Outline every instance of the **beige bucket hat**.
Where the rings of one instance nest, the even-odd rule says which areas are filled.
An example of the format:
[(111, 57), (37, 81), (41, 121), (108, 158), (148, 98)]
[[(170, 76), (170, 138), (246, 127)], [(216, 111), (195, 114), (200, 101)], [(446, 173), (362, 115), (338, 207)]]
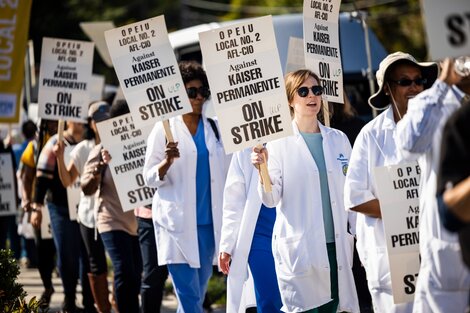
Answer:
[(432, 86), (438, 75), (439, 69), (438, 64), (434, 62), (417, 62), (415, 58), (411, 55), (407, 53), (401, 52), (397, 52), (390, 54), (384, 59), (380, 62), (379, 67), (376, 73), (376, 77), (379, 88), (377, 92), (371, 96), (368, 100), (369, 105), (373, 108), (379, 110), (386, 108), (389, 104), (389, 100), (388, 96), (384, 93), (384, 80), (386, 76), (388, 68), (397, 61), (406, 60), (417, 65), (421, 70), (423, 78), (426, 78), (427, 80), (426, 84), (424, 84), (424, 88), (426, 89)]

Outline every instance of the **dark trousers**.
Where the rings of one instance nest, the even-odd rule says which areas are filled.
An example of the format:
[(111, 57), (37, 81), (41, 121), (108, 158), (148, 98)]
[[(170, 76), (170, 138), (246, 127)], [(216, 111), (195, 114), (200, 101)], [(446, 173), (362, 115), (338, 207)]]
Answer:
[(138, 297), (140, 289), (140, 285), (142, 269), (142, 262), (139, 244), (137, 236), (133, 236), (123, 231), (109, 231), (101, 234), (104, 246), (111, 259), (114, 269), (114, 288), (115, 296), (119, 312), (134, 313), (139, 313), (139, 302)]
[(6, 249), (7, 238), (9, 242), (9, 249), (11, 249), (14, 255), (14, 258), (17, 260), (21, 258), (21, 244), (20, 237), (17, 232), (16, 215), (12, 215), (8, 216), (0, 216), (0, 249)]
[(53, 287), (52, 280), (52, 274), (55, 267), (56, 250), (55, 245), (53, 239), (42, 239), (39, 230), (35, 230), (35, 243), (37, 255), (37, 264), (40, 275), (43, 285), (45, 289), (50, 289)]
[(79, 277), (80, 279), (82, 288), (83, 304), (86, 309), (94, 305), (94, 300), (92, 296), (87, 273), (89, 272), (89, 264), (86, 255), (86, 250), (80, 234), (79, 224), (75, 221), (70, 220), (67, 206), (59, 206), (52, 203), (48, 203), (50, 217), (54, 241), (57, 252), (57, 262), (64, 290), (64, 294), (68, 301), (73, 301), (76, 297), (76, 288)]
[(95, 229), (87, 227), (81, 224), (80, 225), (80, 230), (81, 236), (85, 246), (88, 258), (90, 269), (89, 267), (90, 273), (95, 275), (99, 275), (107, 272), (107, 267), (106, 256), (104, 246), (100, 234), (96, 232), (96, 240), (95, 237)]
[(138, 217), (138, 233), (143, 265), (143, 272), (141, 288), (142, 313), (149, 313), (160, 312), (161, 304), (166, 280), (168, 277), (168, 271), (167, 266), (158, 266), (157, 252), (153, 222), (151, 218), (149, 219)]

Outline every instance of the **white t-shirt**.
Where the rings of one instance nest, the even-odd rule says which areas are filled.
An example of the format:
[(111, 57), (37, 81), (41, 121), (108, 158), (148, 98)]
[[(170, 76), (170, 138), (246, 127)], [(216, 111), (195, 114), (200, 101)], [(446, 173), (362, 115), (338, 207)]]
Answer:
[[(89, 228), (94, 228), (95, 224), (94, 209), (96, 201), (95, 200), (97, 193), (91, 196), (85, 196), (82, 191), (80, 195), (80, 200), (78, 210), (78, 221), (85, 226)], [(86, 162), (88, 158), (90, 152), (95, 145), (95, 139), (89, 140), (84, 140), (77, 144), (71, 152), (70, 156), (80, 176), (81, 176)]]

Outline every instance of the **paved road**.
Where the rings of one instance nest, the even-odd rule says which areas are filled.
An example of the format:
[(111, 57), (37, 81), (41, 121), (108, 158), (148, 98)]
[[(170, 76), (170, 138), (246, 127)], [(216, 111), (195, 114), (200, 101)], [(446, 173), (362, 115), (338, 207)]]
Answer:
[[(39, 299), (43, 291), (42, 283), (40, 279), (38, 269), (33, 269), (21, 268), (21, 272), (19, 278), (19, 283), (23, 285), (25, 290), (28, 294), (26, 298), (28, 301), (34, 296)], [(55, 292), (51, 298), (50, 313), (56, 313), (60, 312), (61, 304), (63, 300), (63, 289), (61, 283), (60, 278), (54, 276), (53, 281)], [(173, 294), (169, 294), (164, 297), (161, 313), (172, 313), (176, 312), (177, 300)], [(213, 312), (216, 313), (225, 313), (225, 308), (215, 308)], [(81, 307), (81, 297), (80, 292), (77, 292), (77, 304)], [(79, 286), (77, 290), (81, 290)], [(110, 289), (111, 291), (111, 284)]]

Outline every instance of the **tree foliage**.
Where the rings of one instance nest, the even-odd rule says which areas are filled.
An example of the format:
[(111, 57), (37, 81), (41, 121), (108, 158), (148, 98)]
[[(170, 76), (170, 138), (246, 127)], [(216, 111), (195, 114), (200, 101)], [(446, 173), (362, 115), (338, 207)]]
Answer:
[(18, 277), (20, 270), (11, 250), (2, 249), (0, 252), (0, 276), (0, 307), (3, 313), (33, 313), (42, 312), (39, 301), (37, 301), (35, 297), (31, 298), (29, 302), (26, 302), (25, 298), (27, 294), (24, 290), (22, 285), (17, 282)]

